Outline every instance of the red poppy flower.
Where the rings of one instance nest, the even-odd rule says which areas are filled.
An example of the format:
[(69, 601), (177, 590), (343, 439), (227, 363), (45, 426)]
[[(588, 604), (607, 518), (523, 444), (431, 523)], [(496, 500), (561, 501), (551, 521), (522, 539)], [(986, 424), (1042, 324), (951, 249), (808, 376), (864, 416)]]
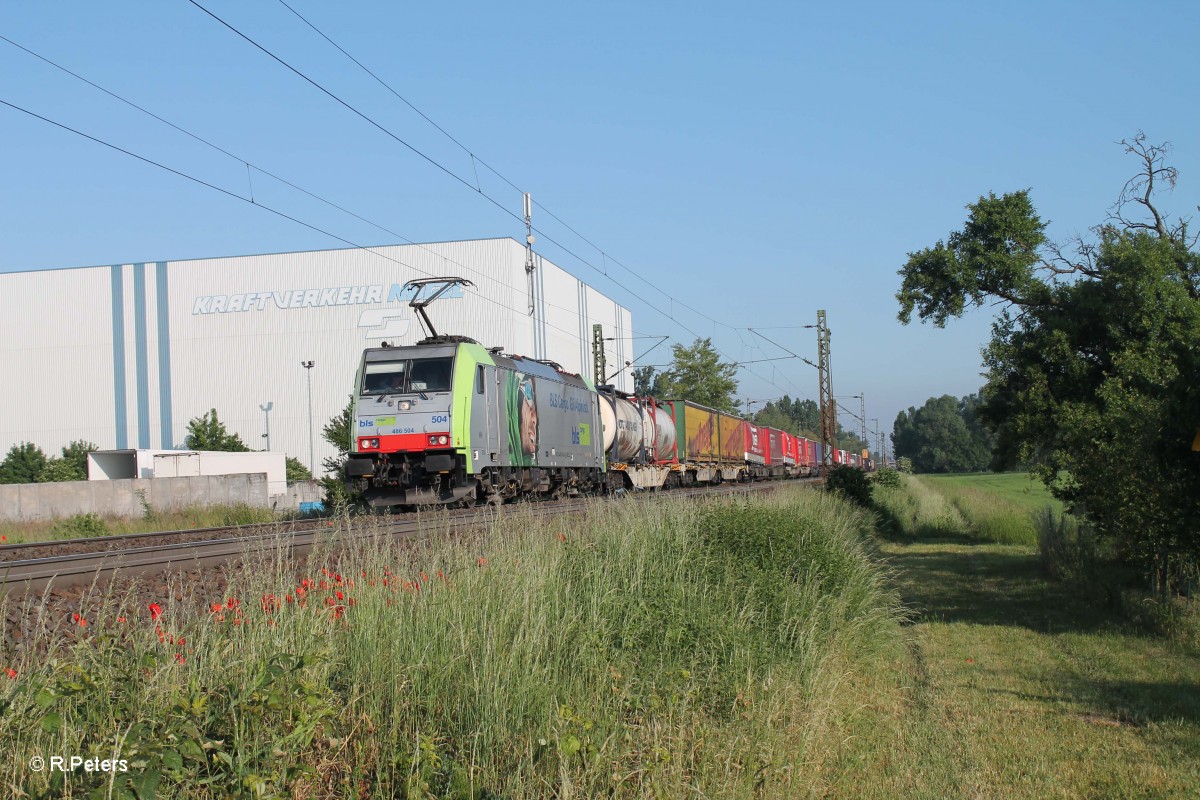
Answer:
[(151, 603), (148, 607), (152, 617), (152, 620), (158, 620), (164, 612), (162, 606), (156, 603)]
[(18, 674), (16, 670), (11, 668), (7, 668), (6, 673), (7, 677), (11, 679), (15, 679)]
[(7, 537), (2, 535), (0, 535), (0, 542), (7, 541)]
[(477, 565), (481, 567), (486, 566), (487, 562), (487, 559), (483, 557), (479, 557), (477, 560)]
[(123, 623), (127, 622), (127, 618), (123, 616), (118, 616), (117, 618), (117, 622), (119, 623)]
[(218, 614), (224, 610), (224, 605), (220, 603), (214, 603), (210, 605), (210, 613), (214, 614)]
[(342, 591), (338, 589), (335, 593), (336, 598), (340, 601), (344, 599), (344, 595)]
[(87, 627), (87, 620), (77, 613), (72, 615), (72, 620), (80, 627)]
[(184, 664), (186, 660), (184, 655), (180, 653), (176, 653), (174, 656), (175, 660), (178, 664)]
[(240, 601), (232, 597), (227, 599), (226, 604), (227, 608), (234, 609), (240, 605)]

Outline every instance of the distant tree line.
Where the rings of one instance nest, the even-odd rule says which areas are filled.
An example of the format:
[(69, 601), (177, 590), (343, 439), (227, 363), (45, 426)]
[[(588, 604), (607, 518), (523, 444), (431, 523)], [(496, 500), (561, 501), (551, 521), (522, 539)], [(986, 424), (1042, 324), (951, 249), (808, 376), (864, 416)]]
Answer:
[[(84, 440), (76, 440), (63, 447), (60, 456), (47, 457), (42, 448), (32, 442), (22, 442), (12, 446), (0, 465), (0, 484), (38, 483), (88, 480), (87, 455), (100, 449), (95, 443)], [(186, 449), (200, 451), (247, 452), (251, 451), (236, 433), (229, 433), (225, 425), (219, 419), (215, 408), (189, 421), (184, 442)], [(287, 482), (311, 479), (311, 473), (298, 459), (286, 457)]]
[(23, 442), (13, 445), (0, 465), (0, 484), (38, 483), (87, 480), (87, 454), (99, 448), (95, 444), (84, 440), (76, 440), (63, 447), (60, 456), (48, 457), (38, 445), (28, 442)]
[(897, 458), (904, 457), (909, 459), (912, 471), (919, 473), (969, 472), (985, 470), (991, 465), (994, 437), (982, 424), (977, 413), (980, 401), (978, 395), (972, 394), (960, 399), (947, 395), (932, 397), (919, 409), (911, 407), (899, 413), (893, 427), (892, 439), (894, 452)]

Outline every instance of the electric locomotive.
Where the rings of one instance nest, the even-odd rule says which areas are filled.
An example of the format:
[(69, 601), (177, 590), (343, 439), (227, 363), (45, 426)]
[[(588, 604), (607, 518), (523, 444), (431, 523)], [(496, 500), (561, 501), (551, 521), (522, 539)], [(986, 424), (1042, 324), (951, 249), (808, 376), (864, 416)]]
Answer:
[(362, 491), (366, 502), (373, 506), (500, 502), (522, 495), (568, 496), (600, 491), (604, 480), (604, 439), (597, 392), (587, 379), (561, 371), (555, 364), (502, 354), (499, 348), (489, 350), (469, 339), (433, 335), (412, 346), (370, 348), (365, 351), (359, 367), (351, 413), (352, 441), (345, 474), (350, 488)]

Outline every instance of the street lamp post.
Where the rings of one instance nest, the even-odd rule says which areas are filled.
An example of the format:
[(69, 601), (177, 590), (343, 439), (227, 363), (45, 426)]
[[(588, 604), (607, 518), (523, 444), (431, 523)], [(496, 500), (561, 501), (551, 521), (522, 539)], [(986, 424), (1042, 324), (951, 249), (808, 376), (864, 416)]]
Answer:
[(264, 432), (261, 437), (265, 440), (265, 449), (268, 453), (271, 449), (270, 441), (269, 418), (269, 413), (273, 407), (273, 401), (269, 401), (264, 405), (259, 405), (260, 409), (264, 412)]
[(306, 371), (308, 395), (308, 408), (310, 448), (310, 473), (315, 477), (314, 435), (313, 418), (311, 372), (316, 363), (310, 360), (300, 362), (302, 366)]

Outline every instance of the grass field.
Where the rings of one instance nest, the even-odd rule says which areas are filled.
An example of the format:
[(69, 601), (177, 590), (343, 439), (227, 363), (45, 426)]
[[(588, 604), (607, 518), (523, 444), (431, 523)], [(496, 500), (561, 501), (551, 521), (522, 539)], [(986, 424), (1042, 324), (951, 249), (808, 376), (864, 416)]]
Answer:
[(968, 488), (987, 492), (1013, 504), (1023, 506), (1032, 511), (1037, 511), (1049, 505), (1057, 511), (1062, 511), (1062, 504), (1050, 494), (1042, 482), (1026, 473), (1010, 472), (1006, 473), (983, 473), (940, 475), (923, 475), (919, 478), (935, 487), (955, 487)]
[(918, 508), (917, 518), (883, 546), (913, 620), (886, 662), (847, 688), (859, 701), (856, 712), (839, 719), (845, 744), (829, 758), (824, 793), (838, 797), (1133, 798), (1195, 797), (1200, 783), (1200, 655), (1194, 647), (1150, 635), (1123, 620), (1097, 589), (1055, 582), (1045, 577), (1034, 547), (985, 541), (948, 498), (997, 486), (996, 502), (980, 506), (1007, 517), (1015, 504), (1030, 508), (1044, 500), (1012, 476), (958, 476), (907, 481), (903, 496), (889, 498), (895, 508)]
[[(1108, 608), (1099, 591), (1046, 578), (1033, 545), (996, 542), (1036, 505), (982, 489), (972, 477), (905, 480), (900, 489), (876, 490), (885, 537), (873, 541), (871, 515), (810, 490), (788, 491), (768, 500), (702, 503), (655, 497), (602, 506), (571, 524), (537, 521), (517, 508), (475, 539), (436, 538), (415, 552), (352, 545), (342, 557), (316, 553), (301, 576), (283, 559), (233, 576), (228, 597), (196, 614), (171, 596), (149, 611), (108, 595), (83, 598), (81, 613), (91, 624), (68, 635), (48, 633), (22, 651), (0, 648), (0, 794), (39, 797), (177, 797), (630, 798), (1129, 798), (1193, 798), (1200, 783), (1200, 654), (1194, 646), (1148, 634)], [(129, 757), (131, 772), (117, 776), (33, 773), (26, 766), (33, 755), (113, 756)]]

